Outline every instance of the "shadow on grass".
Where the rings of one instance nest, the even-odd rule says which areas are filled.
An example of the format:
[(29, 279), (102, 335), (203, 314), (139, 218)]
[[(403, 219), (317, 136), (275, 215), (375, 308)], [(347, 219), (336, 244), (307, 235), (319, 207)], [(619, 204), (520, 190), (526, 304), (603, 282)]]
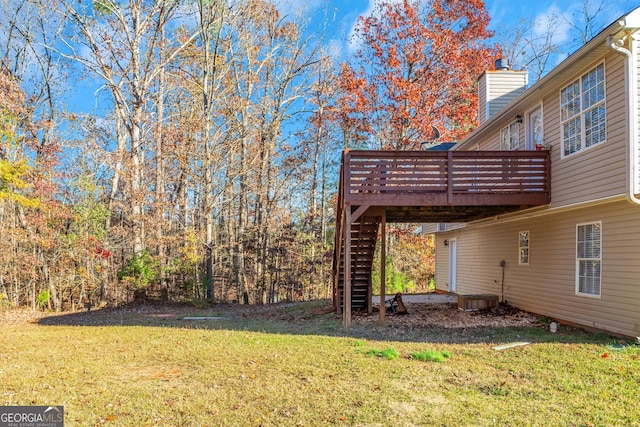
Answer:
[[(377, 324), (378, 312), (371, 315), (356, 312), (349, 332), (344, 329), (341, 317), (336, 315), (327, 299), (300, 303), (284, 303), (255, 306), (220, 304), (200, 308), (187, 304), (160, 304), (154, 303), (134, 304), (85, 312), (51, 315), (42, 318), (36, 323), (47, 326), (59, 325), (95, 327), (104, 326), (132, 326), (245, 331), (279, 334), (347, 337), (381, 341), (448, 343), (456, 344), (473, 343), (500, 343), (518, 341), (557, 343), (582, 343), (605, 344), (615, 339), (612, 335), (600, 332), (591, 332), (575, 327), (561, 325), (556, 333), (549, 332), (548, 327), (535, 316), (525, 313), (532, 320), (519, 325), (494, 325), (501, 315), (493, 313), (480, 313), (473, 316), (487, 316), (488, 325), (459, 326), (455, 320), (464, 315), (451, 304), (430, 304), (421, 311), (409, 309), (410, 314), (405, 316), (389, 315), (384, 325)], [(430, 313), (438, 313), (436, 321), (430, 321)]]

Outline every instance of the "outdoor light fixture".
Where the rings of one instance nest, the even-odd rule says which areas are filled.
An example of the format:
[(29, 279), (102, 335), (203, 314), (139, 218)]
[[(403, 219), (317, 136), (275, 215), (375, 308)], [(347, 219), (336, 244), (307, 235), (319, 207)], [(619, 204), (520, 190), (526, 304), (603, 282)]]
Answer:
[(448, 240), (444, 240), (444, 246), (447, 247), (449, 246), (449, 242)]
[(516, 121), (517, 122), (521, 124), (522, 122), (523, 124), (523, 119), (521, 115), (516, 115), (515, 119)]

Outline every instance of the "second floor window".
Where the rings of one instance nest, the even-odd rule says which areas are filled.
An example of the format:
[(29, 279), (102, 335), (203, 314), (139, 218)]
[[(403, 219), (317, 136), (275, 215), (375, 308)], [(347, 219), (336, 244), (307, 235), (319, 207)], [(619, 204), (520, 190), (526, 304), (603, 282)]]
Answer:
[(605, 78), (604, 64), (600, 64), (577, 80), (562, 89), (560, 96), (563, 156), (567, 156), (606, 140)]
[(500, 142), (501, 150), (515, 150), (519, 149), (520, 136), (519, 133), (519, 121), (514, 121), (508, 126), (502, 129), (500, 133)]

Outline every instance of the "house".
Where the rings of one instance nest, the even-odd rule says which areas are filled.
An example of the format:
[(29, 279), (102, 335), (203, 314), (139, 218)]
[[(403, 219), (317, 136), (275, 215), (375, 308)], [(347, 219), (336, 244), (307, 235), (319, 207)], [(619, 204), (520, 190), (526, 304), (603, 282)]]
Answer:
[(501, 91), (523, 76), (509, 70), (488, 71), (480, 79), (480, 126), (452, 149), (458, 151), (511, 150), (549, 150), (551, 158), (551, 195), (549, 204), (459, 224), (433, 225), (428, 229), (436, 232), (436, 288), (460, 294), (494, 294), (514, 306), (558, 320), (630, 336), (640, 336), (640, 105), (638, 101), (639, 84), (640, 44), (635, 38), (640, 26), (640, 7), (613, 23), (535, 84), (525, 90), (517, 89), (518, 94), (498, 109), (492, 110), (502, 99)]
[[(640, 43), (633, 38), (640, 28), (640, 8), (620, 18), (529, 88), (525, 72), (511, 70), (502, 62), (479, 78), (479, 127), (448, 151), (402, 152), (348, 151), (343, 154), (334, 263), (334, 304), (349, 327), (352, 308), (371, 309), (371, 272), (376, 239), (388, 222), (426, 222), (425, 230), (436, 233), (436, 289), (461, 294), (494, 294), (513, 306), (558, 320), (630, 336), (640, 336), (640, 106), (638, 102), (640, 55)], [(379, 267), (384, 278), (384, 260)]]

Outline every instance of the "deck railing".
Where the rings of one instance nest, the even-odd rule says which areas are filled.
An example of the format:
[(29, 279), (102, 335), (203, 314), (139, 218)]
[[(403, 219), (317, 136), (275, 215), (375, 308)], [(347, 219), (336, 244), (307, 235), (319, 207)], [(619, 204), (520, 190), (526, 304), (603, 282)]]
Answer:
[(505, 203), (510, 199), (517, 205), (527, 200), (527, 196), (532, 196), (533, 205), (550, 196), (550, 160), (549, 151), (348, 151), (343, 152), (341, 200), (352, 205), (372, 203), (378, 205), (412, 205), (423, 202), (427, 199), (432, 203), (448, 205), (469, 204), (475, 205)]
[[(524, 207), (549, 204), (551, 191), (550, 151), (356, 151), (344, 150), (342, 159), (336, 216), (335, 250), (333, 263), (334, 285), (334, 306), (340, 311), (340, 297), (338, 289), (341, 257), (350, 258), (353, 237), (350, 231), (352, 216), (361, 215), (371, 207), (383, 208), (387, 221), (390, 212), (399, 207), (454, 207), (449, 210), (462, 212), (455, 222), (472, 219), (478, 219), (489, 213), (499, 212), (501, 207), (506, 207), (505, 212)], [(343, 283), (350, 283), (351, 262), (345, 261)], [(428, 222), (433, 219), (434, 211), (419, 213), (421, 221)], [(351, 307), (351, 292), (344, 292), (344, 307)], [(396, 215), (395, 220), (412, 218)]]

